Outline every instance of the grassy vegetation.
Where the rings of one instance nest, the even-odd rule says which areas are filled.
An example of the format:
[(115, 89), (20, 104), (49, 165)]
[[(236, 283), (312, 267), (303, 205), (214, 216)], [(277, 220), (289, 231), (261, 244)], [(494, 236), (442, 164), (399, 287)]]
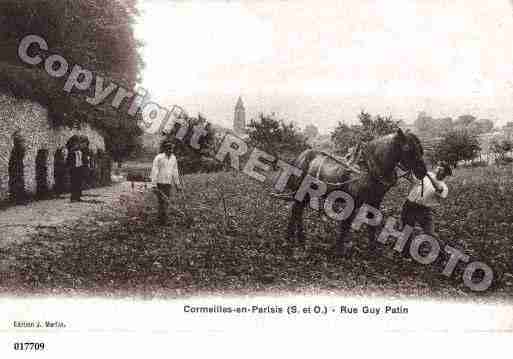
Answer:
[[(188, 212), (195, 221), (190, 227), (183, 218), (171, 215), (168, 227), (156, 226), (156, 198), (149, 192), (131, 192), (124, 195), (118, 207), (105, 211), (72, 226), (41, 233), (31, 241), (8, 248), (0, 255), (8, 260), (10, 276), (3, 278), (3, 290), (36, 293), (58, 292), (110, 295), (175, 296), (203, 293), (252, 293), (264, 291), (334, 292), (348, 294), (453, 298), (458, 297), (483, 298), (510, 298), (513, 294), (513, 214), (510, 209), (513, 198), (513, 166), (500, 168), (492, 167), (460, 169), (449, 180), (450, 194), (446, 203), (436, 214), (436, 226), (441, 241), (460, 249), (474, 260), (481, 260), (493, 266), (497, 279), (490, 290), (480, 294), (469, 291), (462, 283), (460, 267), (449, 280), (441, 274), (445, 259), (433, 265), (424, 266), (410, 260), (406, 261), (387, 247), (384, 256), (376, 257), (367, 252), (366, 233), (353, 233), (354, 255), (349, 259), (333, 259), (327, 251), (334, 238), (334, 224), (321, 221), (317, 213), (308, 210), (306, 218), (307, 248), (290, 253), (282, 246), (289, 210), (288, 205), (269, 197), (270, 187), (259, 183), (241, 173), (200, 174), (185, 176), (187, 202), (185, 208), (176, 193), (171, 196), (176, 200), (172, 207)], [(397, 216), (408, 189), (407, 183), (402, 183), (388, 194), (383, 205), (385, 214)]]

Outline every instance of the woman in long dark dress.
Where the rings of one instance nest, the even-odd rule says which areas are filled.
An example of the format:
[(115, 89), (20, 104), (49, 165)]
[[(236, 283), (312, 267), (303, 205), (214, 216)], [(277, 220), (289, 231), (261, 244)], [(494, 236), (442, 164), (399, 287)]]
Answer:
[(71, 195), (70, 202), (77, 202), (81, 201), (82, 190), (83, 172), (83, 155), (78, 143), (73, 143), (70, 147), (66, 163), (68, 168), (70, 172), (70, 179)]
[(14, 146), (8, 163), (10, 199), (17, 204), (25, 204), (27, 200), (25, 189), (24, 172), (25, 143), (22, 137), (16, 132), (13, 137)]
[(54, 157), (54, 192), (56, 197), (60, 197), (64, 193), (66, 189), (66, 162), (63, 148), (60, 148), (56, 150)]

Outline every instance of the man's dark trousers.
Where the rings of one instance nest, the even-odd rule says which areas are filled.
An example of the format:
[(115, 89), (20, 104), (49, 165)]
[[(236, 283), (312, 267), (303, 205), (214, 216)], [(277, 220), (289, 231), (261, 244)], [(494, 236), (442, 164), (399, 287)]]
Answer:
[(158, 208), (158, 219), (160, 224), (165, 224), (167, 220), (167, 212), (169, 201), (171, 188), (171, 184), (157, 183)]
[[(406, 200), (403, 206), (401, 214), (401, 219), (403, 226), (408, 225), (413, 228), (414, 228), (417, 222), (422, 228), (424, 233), (434, 237), (433, 230), (433, 219), (432, 212), (431, 208)], [(408, 239), (404, 246), (405, 250), (404, 254), (408, 255), (411, 244), (413, 240), (413, 233)]]
[(71, 192), (71, 201), (81, 201), (82, 191), (83, 171), (83, 167), (73, 167), (71, 170), (70, 178)]
[(432, 212), (431, 208), (407, 200), (404, 204), (402, 209), (401, 218), (403, 225), (408, 225), (412, 227), (417, 223), (421, 226), (425, 234), (433, 235), (433, 219)]

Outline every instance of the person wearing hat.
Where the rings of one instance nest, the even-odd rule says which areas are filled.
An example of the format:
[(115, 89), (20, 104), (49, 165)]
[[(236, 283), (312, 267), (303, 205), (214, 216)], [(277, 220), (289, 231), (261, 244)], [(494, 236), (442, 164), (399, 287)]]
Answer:
[(82, 165), (80, 170), (81, 180), (81, 192), (86, 187), (86, 183), (89, 187), (91, 185), (90, 180), (90, 175), (89, 171), (90, 167), (90, 151), (89, 146), (90, 142), (87, 136), (80, 136), (79, 145), (78, 144), (81, 155)]
[(85, 164), (85, 160), (79, 141), (68, 143), (69, 150), (66, 162), (70, 173), (70, 190), (71, 194), (70, 201), (73, 202), (80, 202), (82, 194), (83, 171), (83, 167)]
[(174, 143), (168, 140), (167, 140), (162, 143), (161, 152), (154, 159), (151, 174), (151, 179), (152, 183), (156, 188), (156, 192), (158, 199), (158, 218), (159, 224), (164, 225), (167, 220), (167, 210), (170, 197), (171, 186), (174, 184), (178, 190), (182, 190), (177, 160), (173, 153), (174, 147)]
[(414, 184), (403, 206), (401, 214), (401, 218), (403, 226), (408, 225), (413, 228), (418, 222), (424, 233), (429, 235), (434, 236), (433, 218), (433, 210), (440, 205), (441, 200), (446, 199), (448, 195), (448, 187), (443, 180), (448, 176), (452, 175), (451, 167), (447, 163), (442, 163), (435, 168), (434, 172), (428, 172), (422, 181), (414, 178)]

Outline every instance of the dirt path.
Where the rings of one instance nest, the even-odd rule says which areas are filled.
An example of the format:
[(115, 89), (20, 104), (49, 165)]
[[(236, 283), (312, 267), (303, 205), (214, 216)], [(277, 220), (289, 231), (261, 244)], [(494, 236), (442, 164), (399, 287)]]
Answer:
[(29, 238), (34, 234), (41, 230), (50, 229), (69, 224), (92, 213), (113, 208), (115, 204), (119, 204), (120, 200), (124, 196), (134, 193), (129, 182), (125, 182), (106, 187), (83, 191), (83, 202), (73, 203), (69, 202), (69, 193), (60, 199), (55, 199), (32, 202), (26, 205), (10, 207), (4, 210), (0, 211), (0, 249), (8, 246), (14, 243), (20, 243)]

